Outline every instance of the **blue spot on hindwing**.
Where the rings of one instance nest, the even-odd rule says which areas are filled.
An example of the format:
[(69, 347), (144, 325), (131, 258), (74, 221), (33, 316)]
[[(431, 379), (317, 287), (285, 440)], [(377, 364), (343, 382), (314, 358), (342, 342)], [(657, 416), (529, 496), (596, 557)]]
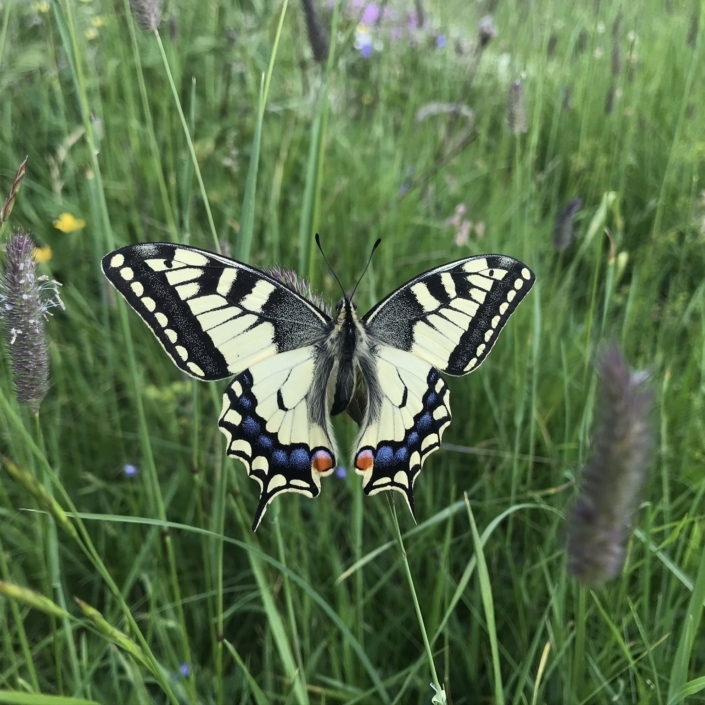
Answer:
[(409, 452), (407, 447), (402, 446), (398, 449), (394, 455), (394, 460), (395, 464), (404, 464), (408, 461)]
[(407, 445), (410, 447), (415, 446), (419, 441), (419, 434), (415, 431), (411, 431), (408, 436), (407, 441)]
[(246, 435), (250, 437), (255, 437), (259, 435), (261, 429), (261, 425), (253, 416), (248, 416), (242, 421), (241, 428)]
[(437, 400), (437, 395), (435, 392), (431, 391), (428, 395), (426, 399), (426, 406), (428, 407), (432, 407), (436, 404)]
[(241, 396), (238, 401), (241, 408), (245, 410), (248, 410), (252, 408), (252, 401), (249, 397), (243, 396)]
[(273, 446), (273, 442), (271, 438), (265, 434), (261, 434), (256, 440), (256, 444), (259, 449), (266, 450), (270, 450)]
[(426, 432), (431, 430), (433, 423), (433, 419), (430, 413), (427, 412), (418, 419), (417, 424), (418, 429), (422, 432)]
[(304, 471), (310, 466), (310, 459), (308, 451), (303, 448), (298, 448), (291, 451), (290, 460), (291, 465), (298, 471)]
[(394, 454), (392, 448), (389, 446), (383, 445), (378, 448), (375, 458), (375, 464), (379, 466), (382, 465), (387, 465), (393, 463)]
[(281, 449), (277, 449), (272, 453), (271, 460), (272, 465), (286, 466), (288, 463), (287, 452)]

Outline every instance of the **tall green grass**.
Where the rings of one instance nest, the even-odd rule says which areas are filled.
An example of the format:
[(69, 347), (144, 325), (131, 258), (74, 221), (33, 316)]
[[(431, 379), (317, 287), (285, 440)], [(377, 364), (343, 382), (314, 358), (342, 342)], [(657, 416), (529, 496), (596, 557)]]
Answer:
[[(500, 34), (484, 51), (466, 99), (475, 114), (473, 141), (446, 163), (448, 117), (414, 118), (419, 108), (433, 102), (454, 102), (463, 94), (475, 54), (458, 55), (455, 42), (475, 41), (476, 25), (491, 3), (426, 2), (426, 12), (448, 39), (444, 50), (431, 39), (390, 41), (366, 60), (352, 46), (356, 21), (341, 7), (327, 67), (312, 62), (299, 2), (248, 1), (171, 2), (157, 38), (134, 27), (126, 2), (54, 0), (46, 4), (5, 0), (0, 7), (0, 186), (3, 198), (22, 159), (29, 154), (28, 172), (10, 220), (53, 250), (42, 272), (61, 281), (66, 310), (51, 317), (52, 388), (36, 420), (15, 402), (7, 356), (0, 358), (0, 452), (36, 482), (21, 484), (0, 470), (0, 580), (32, 591), (0, 598), (0, 702), (199, 703), (429, 703), (434, 692), (425, 641), (452, 703), (677, 703), (702, 699), (705, 652), (700, 622), (704, 596), (703, 497), (705, 341), (703, 300), (705, 263), (703, 9), (697, 2), (498, 3), (495, 18)], [(400, 534), (385, 496), (366, 498), (354, 473), (328, 479), (317, 501), (287, 495), (273, 503), (257, 535), (248, 529), (258, 492), (239, 464), (225, 457), (217, 422), (224, 385), (188, 382), (171, 364), (146, 327), (109, 291), (98, 264), (105, 252), (132, 241), (173, 240), (232, 252), (256, 265), (295, 267), (332, 301), (338, 288), (311, 242), (316, 230), (344, 286), (353, 285), (376, 238), (384, 240), (358, 292), (361, 311), (425, 268), (471, 254), (499, 251), (523, 259), (537, 273), (537, 283), (479, 372), (449, 381), (454, 415), (443, 449), (428, 461), (415, 487), (418, 525), (397, 505)], [(657, 450), (623, 575), (597, 592), (582, 589), (566, 575), (564, 514), (589, 447), (595, 380), (591, 361), (607, 339), (618, 340), (634, 367), (651, 367), (658, 400)], [(558, 255), (550, 245), (556, 212), (576, 195), (584, 199), (572, 247)], [(510, 135), (504, 118), (509, 83), (523, 75), (530, 132)], [(461, 202), (476, 227), (460, 247), (446, 221)], [(64, 211), (88, 221), (83, 230), (61, 233), (51, 224)], [(357, 429), (347, 418), (335, 423), (341, 447), (350, 448)], [(70, 531), (47, 501), (37, 504), (38, 484), (67, 512)], [(55, 603), (54, 612), (35, 599), (36, 592)], [(127, 463), (141, 469), (132, 479), (122, 471)]]

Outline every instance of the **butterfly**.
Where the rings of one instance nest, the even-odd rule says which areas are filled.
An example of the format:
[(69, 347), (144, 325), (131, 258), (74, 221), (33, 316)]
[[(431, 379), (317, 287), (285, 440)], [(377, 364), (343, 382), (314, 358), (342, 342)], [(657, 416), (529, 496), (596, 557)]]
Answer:
[(321, 478), (335, 471), (339, 459), (330, 418), (352, 408), (356, 398), (364, 400), (352, 463), (367, 495), (390, 490), (401, 492), (414, 516), (413, 485), (427, 457), (440, 447), (442, 434), (451, 421), (448, 388), (440, 372), (459, 377), (475, 370), (485, 359), (511, 314), (533, 286), (535, 275), (524, 263), (504, 255), (471, 256), (430, 269), (397, 288), (360, 318), (352, 295), (344, 295), (330, 316), (321, 303), (304, 296), (282, 277), (195, 247), (169, 243), (150, 243), (125, 246), (103, 257), (102, 268), (109, 281), (144, 320), (178, 368), (201, 381), (235, 377), (224, 393), (219, 425), (227, 440), (227, 454), (241, 461), (261, 489), (252, 529), (256, 531), (270, 502), (281, 493), (294, 492), (313, 498), (320, 494)]

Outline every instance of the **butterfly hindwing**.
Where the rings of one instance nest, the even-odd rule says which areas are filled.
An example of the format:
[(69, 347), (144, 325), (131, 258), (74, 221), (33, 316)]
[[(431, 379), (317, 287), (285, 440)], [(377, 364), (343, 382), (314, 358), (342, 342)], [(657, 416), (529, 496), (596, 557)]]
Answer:
[(225, 392), (219, 425), (227, 440), (227, 454), (244, 462), (249, 475), (260, 484), (260, 497), (252, 528), (257, 529), (269, 503), (277, 495), (284, 492), (297, 492), (312, 498), (320, 494), (320, 477), (330, 474), (336, 466), (336, 455), (326, 403), (326, 385), (328, 376), (315, 346), (308, 346), (271, 357), (240, 373)]
[(127, 246), (113, 252), (102, 259), (104, 274), (148, 325), (176, 365), (190, 375), (203, 380), (219, 379), (237, 374), (260, 361), (278, 353), (297, 348), (321, 337), (329, 320), (328, 316), (300, 296), (259, 270), (221, 256), (195, 248), (168, 243), (149, 243)]
[(483, 255), (468, 258), (435, 268), (418, 276), (389, 295), (366, 314), (362, 320), (373, 337), (395, 347), (409, 352), (425, 360), (443, 372), (453, 375), (464, 375), (477, 368), (489, 353), (505, 323), (535, 282), (534, 274), (523, 263), (504, 255)]
[(372, 495), (382, 491), (395, 490), (403, 493), (413, 516), (414, 512), (413, 484), (427, 456), (439, 448), (443, 432), (451, 420), (448, 389), (438, 370), (416, 356), (385, 345), (379, 345), (370, 360), (364, 361), (362, 367), (368, 390), (368, 406), (353, 460), (355, 471), (363, 477), (363, 487), (366, 494)]

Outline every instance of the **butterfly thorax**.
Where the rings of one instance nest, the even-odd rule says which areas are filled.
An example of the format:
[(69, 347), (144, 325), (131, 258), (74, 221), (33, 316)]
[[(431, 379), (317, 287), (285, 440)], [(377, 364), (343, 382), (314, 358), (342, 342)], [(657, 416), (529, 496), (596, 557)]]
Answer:
[(354, 393), (356, 377), (356, 359), (361, 347), (365, 346), (367, 338), (366, 333), (356, 311), (356, 306), (346, 297), (339, 302), (337, 306), (338, 313), (331, 332), (326, 341), (326, 351), (335, 359), (329, 382), (329, 389), (333, 396), (331, 415), (341, 414), (348, 406)]

